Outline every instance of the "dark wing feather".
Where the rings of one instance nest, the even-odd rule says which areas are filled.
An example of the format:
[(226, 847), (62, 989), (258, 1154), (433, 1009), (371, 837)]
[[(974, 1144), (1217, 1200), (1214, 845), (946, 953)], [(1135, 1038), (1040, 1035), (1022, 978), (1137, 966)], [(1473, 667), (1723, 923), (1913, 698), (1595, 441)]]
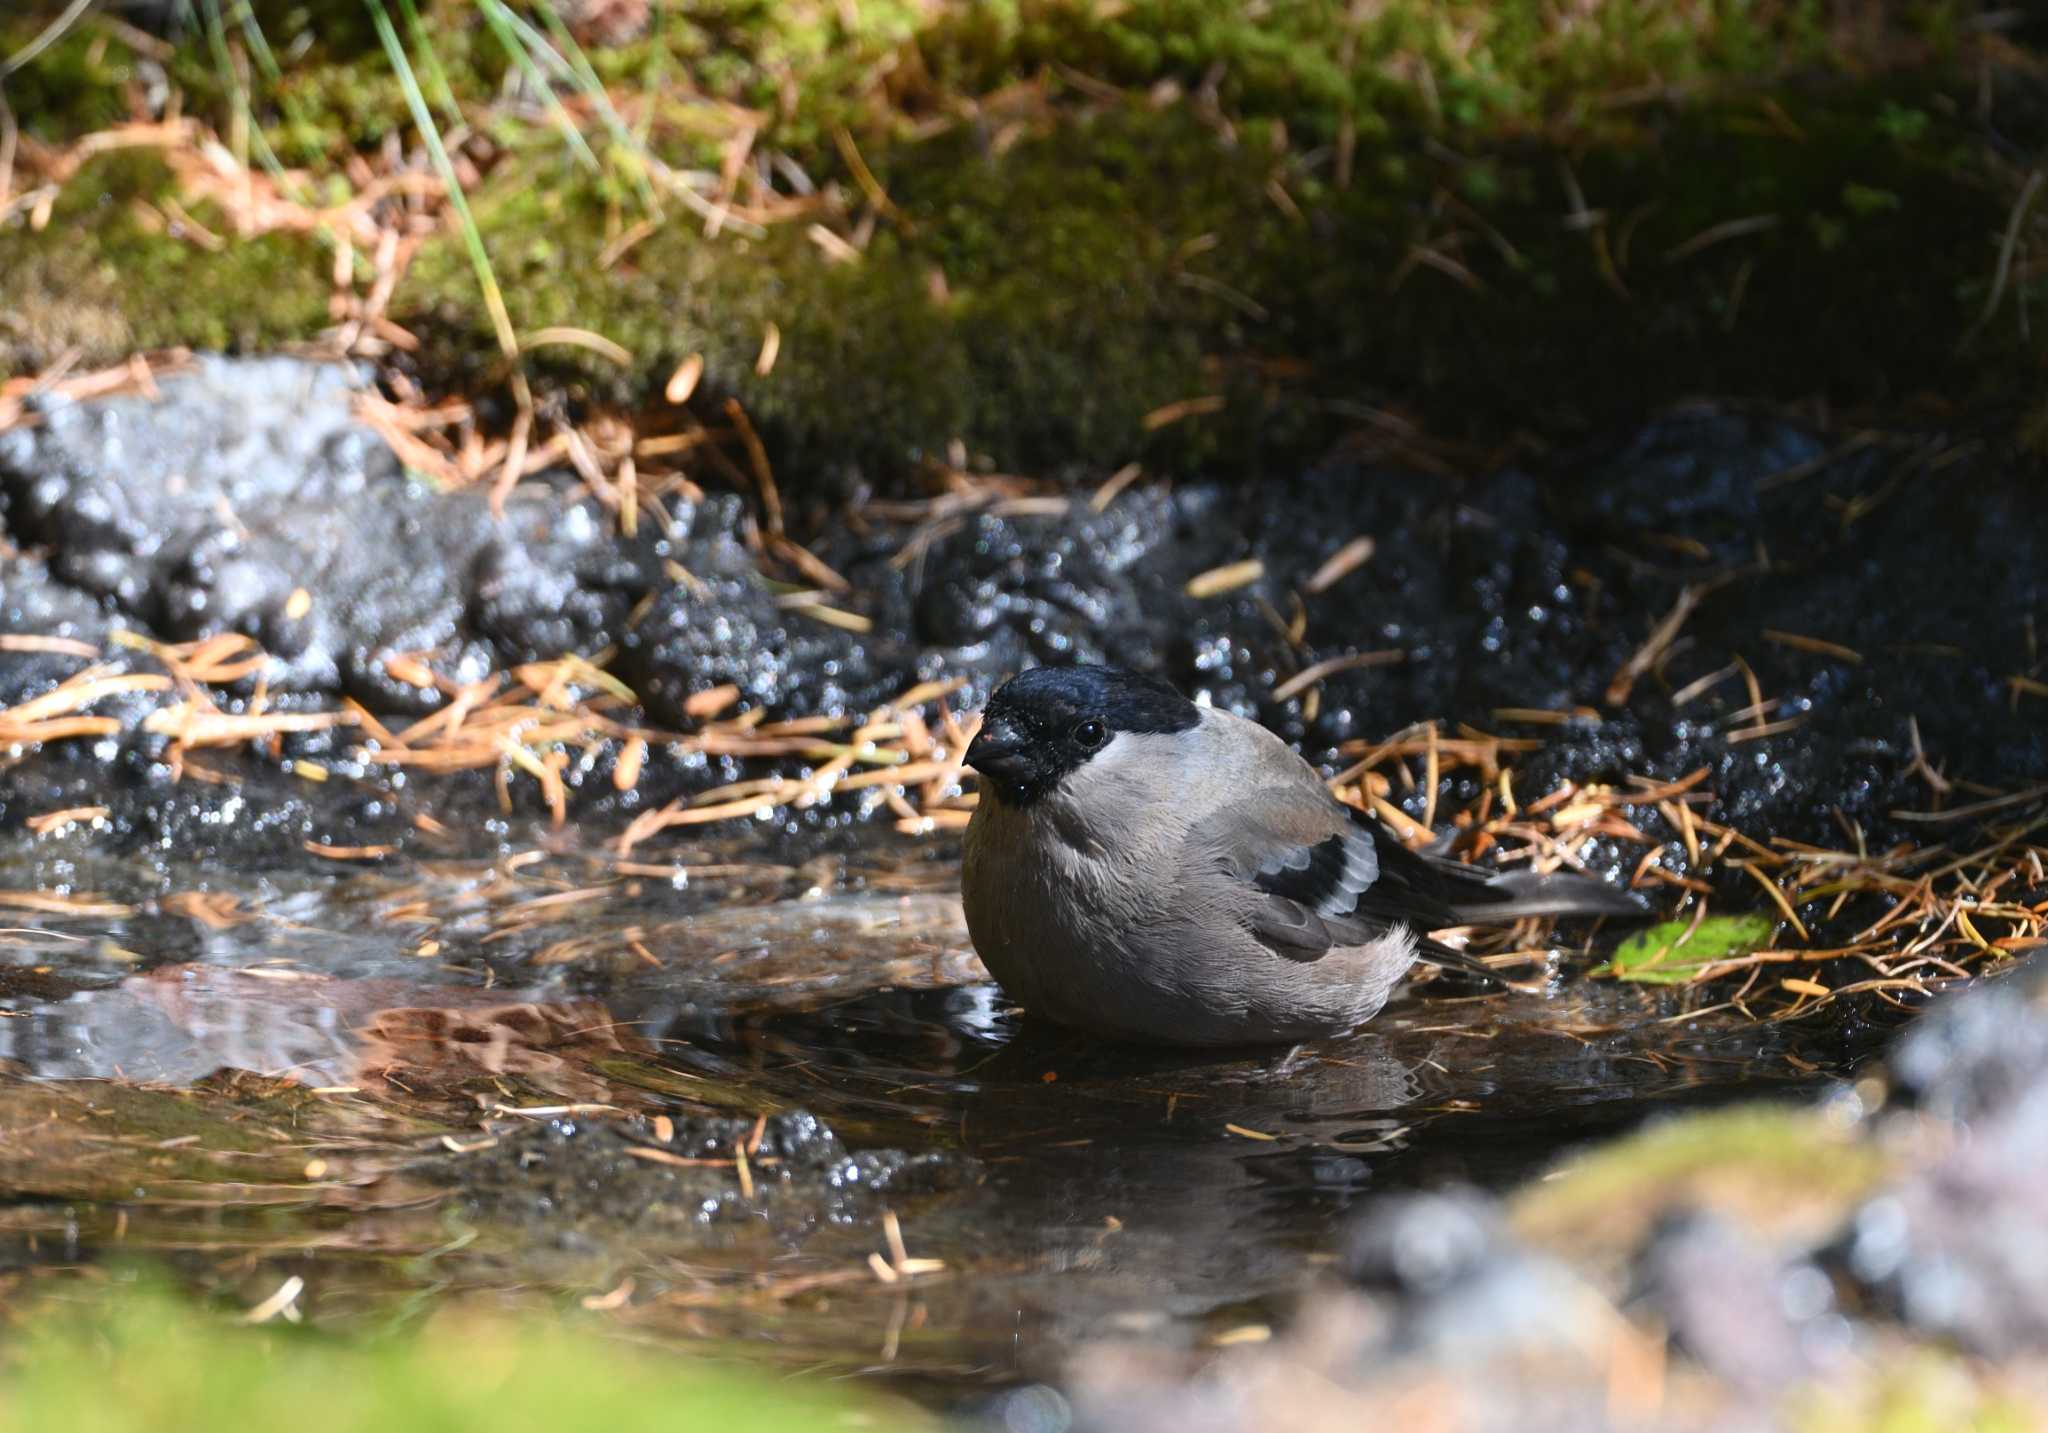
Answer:
[(1230, 843), (1220, 852), (1223, 868), (1261, 893), (1246, 917), (1253, 934), (1277, 955), (1312, 962), (1334, 949), (1365, 944), (1400, 924), (1416, 934), (1420, 959), (1492, 979), (1491, 971), (1462, 952), (1428, 938), (1431, 931), (1469, 924), (1505, 923), (1526, 915), (1639, 915), (1642, 906), (1628, 893), (1593, 878), (1564, 873), (1540, 877), (1492, 872), (1443, 857), (1408, 849), (1374, 816), (1329, 799), (1326, 804), (1292, 793), (1255, 797), (1230, 810)]
[[(1316, 960), (1334, 948), (1362, 945), (1403, 924), (1417, 934), (1420, 954), (1433, 961), (1486, 973), (1476, 962), (1427, 938), (1428, 931), (1463, 923), (1456, 906), (1487, 900), (1487, 875), (1466, 865), (1408, 851), (1377, 819), (1333, 801), (1306, 833), (1300, 810), (1284, 811), (1257, 803), (1232, 813), (1236, 841), (1225, 855), (1225, 865), (1266, 897), (1252, 906), (1248, 918), (1253, 935), (1275, 953), (1292, 960)], [(1315, 828), (1330, 833), (1312, 839)]]
[(1372, 829), (1352, 821), (1346, 808), (1333, 800), (1319, 802), (1286, 793), (1255, 796), (1230, 811), (1228, 841), (1216, 854), (1227, 873), (1249, 885), (1263, 897), (1251, 904), (1245, 917), (1254, 935), (1276, 953), (1293, 960), (1316, 960), (1337, 946), (1358, 944), (1385, 932), (1387, 921), (1375, 921), (1370, 907), (1382, 882), (1381, 849), (1391, 838), (1376, 839)]
[(1266, 900), (1252, 907), (1250, 919), (1254, 933), (1265, 944), (1291, 959), (1317, 959), (1342, 938), (1332, 921), (1341, 922), (1356, 911), (1360, 899), (1378, 878), (1379, 866), (1373, 841), (1363, 833), (1340, 830), (1309, 845), (1267, 829), (1254, 833), (1247, 847), (1239, 852), (1237, 874), (1266, 895)]

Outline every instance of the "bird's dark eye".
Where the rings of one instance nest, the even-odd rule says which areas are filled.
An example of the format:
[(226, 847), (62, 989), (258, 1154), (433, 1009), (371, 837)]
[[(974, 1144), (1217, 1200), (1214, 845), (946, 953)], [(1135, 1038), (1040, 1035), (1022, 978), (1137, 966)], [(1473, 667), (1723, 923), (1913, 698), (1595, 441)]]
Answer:
[(1071, 734), (1073, 741), (1081, 747), (1091, 751), (1100, 747), (1107, 742), (1109, 735), (1106, 725), (1099, 720), (1087, 719), (1076, 724), (1073, 728)]

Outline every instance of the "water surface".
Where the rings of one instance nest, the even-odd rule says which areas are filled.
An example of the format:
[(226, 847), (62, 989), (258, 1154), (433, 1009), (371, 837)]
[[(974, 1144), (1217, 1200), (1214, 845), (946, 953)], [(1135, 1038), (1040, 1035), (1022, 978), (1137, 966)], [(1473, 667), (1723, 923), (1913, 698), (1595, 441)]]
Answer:
[[(895, 1369), (953, 1397), (982, 1384), (1054, 1375), (1077, 1345), (1109, 1334), (1186, 1345), (1277, 1322), (1326, 1261), (1347, 1212), (1370, 1194), (1460, 1180), (1500, 1188), (1658, 1111), (1800, 1089), (1852, 1068), (1875, 1033), (1685, 1012), (1681, 995), (1590, 981), (1562, 965), (1543, 989), (1481, 994), (1441, 982), (1415, 987), (1359, 1036), (1293, 1051), (1175, 1053), (1127, 1049), (1035, 1025), (1008, 1007), (972, 958), (958, 908), (956, 852), (877, 833), (799, 861), (769, 861), (742, 838), (628, 866), (577, 837), (472, 858), (355, 864), (286, 860), (263, 872), (81, 858), (68, 885), (12, 911), (0, 941), (0, 1054), (18, 1200), (0, 1216), (11, 1259), (50, 1272), (138, 1254), (167, 1259), (199, 1287), (253, 1302), (291, 1273), (306, 1279), (303, 1313), (341, 1328), (379, 1326), (441, 1296), (576, 1300), (647, 1338), (728, 1346), (796, 1366)], [(147, 1111), (119, 1103), (137, 1085)]]

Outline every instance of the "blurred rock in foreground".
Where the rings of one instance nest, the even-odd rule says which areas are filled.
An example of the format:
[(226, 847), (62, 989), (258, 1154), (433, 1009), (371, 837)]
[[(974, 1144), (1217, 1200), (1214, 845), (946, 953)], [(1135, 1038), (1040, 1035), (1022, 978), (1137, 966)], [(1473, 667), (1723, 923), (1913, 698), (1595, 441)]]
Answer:
[(2048, 964), (2030, 963), (1940, 1003), (1897, 1042), (1885, 1076), (1838, 1088), (1811, 1111), (1734, 1110), (1676, 1120), (1568, 1163), (1503, 1202), (1464, 1190), (1387, 1198), (1360, 1217), (1328, 1285), (1307, 1299), (1293, 1327), (1274, 1340), (1192, 1356), (1106, 1345), (1083, 1360), (1075, 1381), (1075, 1428), (1206, 1433), (1384, 1427), (1440, 1430), (2034, 1428), (2048, 1420), (2048, 1224), (2040, 1202), (2048, 1158)]

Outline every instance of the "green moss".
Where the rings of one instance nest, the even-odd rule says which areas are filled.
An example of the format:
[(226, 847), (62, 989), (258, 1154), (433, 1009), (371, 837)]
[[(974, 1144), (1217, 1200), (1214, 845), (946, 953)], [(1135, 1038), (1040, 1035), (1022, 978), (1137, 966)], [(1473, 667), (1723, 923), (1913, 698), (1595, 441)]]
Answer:
[[(1222, 110), (1247, 124), (1276, 120), (1297, 140), (1330, 141), (1348, 120), (1368, 139), (1414, 123), (1451, 132), (1459, 140), (1503, 133), (1608, 134), (1637, 128), (1640, 105), (1615, 106), (1614, 95), (1707, 93), (1726, 78), (1751, 88), (1759, 79), (1817, 68), (1862, 73), (1945, 50), (1960, 8), (1950, 0), (1903, 7), (1878, 19), (1831, 24), (1818, 0), (1773, 6), (1660, 4), (1604, 7), (1583, 16), (1541, 0), (1400, 0), (1363, 10), (1338, 4), (1245, 7), (1230, 0), (1026, 0), (939, 7), (898, 0), (797, 5), (765, 0), (667, 0), (661, 24), (642, 38), (591, 53), (604, 82), (628, 88), (655, 76), (668, 83), (664, 120), (706, 99), (750, 107), (764, 125), (759, 142), (807, 157), (829, 152), (830, 131), (843, 122), (883, 133), (921, 122), (956, 101), (1041, 75), (1054, 96), (1079, 84), (1211, 86)], [(285, 59), (279, 80), (255, 80), (254, 107), (286, 160), (332, 158), (340, 145), (378, 142), (406, 113), (359, 0), (257, 0), (252, 12), (270, 50)], [(14, 103), (33, 126), (76, 134), (125, 114), (134, 61), (120, 35), (86, 22), (9, 84)], [(498, 99), (509, 63), (473, 5), (422, 6), (427, 36), (458, 97), (472, 107)], [(225, 127), (235, 96), (203, 34), (184, 35), (168, 68), (194, 110)], [(60, 7), (47, 1), (0, 27), (0, 49), (12, 52)], [(690, 163), (716, 162), (730, 128), (690, 138), (686, 123), (675, 127)], [(1916, 112), (1900, 105), (1893, 123), (1911, 125)]]
[(1849, 1138), (1820, 1113), (1807, 1109), (1757, 1105), (1674, 1118), (1596, 1149), (1525, 1188), (1511, 1200), (1512, 1221), (1522, 1236), (1579, 1254), (1624, 1251), (1634, 1246), (1667, 1214), (1713, 1209), (1788, 1236), (1834, 1229), (1855, 1201), (1874, 1189), (1887, 1167), (1882, 1152)]
[[(1325, 441), (1350, 419), (1327, 399), (1393, 398), (1420, 409), (1441, 429), (1485, 432), (1503, 422), (1572, 430), (1690, 391), (1880, 401), (2001, 371), (1995, 343), (1960, 370), (1950, 354), (2001, 219), (1997, 198), (1949, 160), (1954, 131), (1937, 124), (1909, 144), (1868, 123), (1890, 96), (1866, 90), (1762, 110), (1752, 102), (1675, 117), (1662, 133), (1571, 160), (1585, 203), (1609, 216), (1597, 232), (1565, 227), (1561, 153), (1509, 149), (1469, 166), (1380, 144), (1360, 152), (1356, 182), (1342, 190), (1248, 142), (1227, 143), (1184, 107), (1115, 106), (1089, 120), (1056, 122), (992, 155), (968, 132), (868, 153), (903, 220), (884, 221), (858, 263), (833, 264), (793, 225), (758, 240), (705, 239), (695, 218), (678, 217), (602, 271), (603, 195), (556, 156), (534, 153), (501, 167), (474, 205), (520, 329), (567, 324), (600, 331), (634, 352), (629, 372), (572, 348), (536, 357), (548, 375), (607, 398), (644, 396), (690, 351), (707, 355), (708, 400), (736, 393), (791, 457), (899, 458), (959, 440), (1003, 465), (1232, 458)], [(458, 352), (488, 354), (490, 335), (456, 239), (443, 235), (424, 250), (401, 302), (409, 324)], [(1160, 406), (1214, 391), (1230, 397), (1226, 411), (1147, 433), (1140, 420)], [(781, 359), (766, 379), (752, 371), (768, 323), (781, 330)], [(1472, 208), (1424, 218), (1449, 184), (1461, 185)]]
[[(139, 80), (134, 54), (125, 44), (113, 44), (88, 29), (74, 28), (43, 52), (36, 62), (7, 77), (5, 97), (23, 132), (43, 142), (57, 143), (111, 126), (128, 117), (123, 88)], [(41, 23), (18, 17), (0, 23), (0, 57), (15, 54), (42, 30)]]
[[(148, 151), (116, 151), (91, 161), (65, 188), (46, 228), (34, 233), (23, 216), (0, 228), (0, 289), (11, 301), (0, 317), (0, 367), (36, 369), (76, 346), (87, 363), (111, 362), (136, 349), (181, 345), (211, 350), (259, 350), (313, 338), (328, 322), (329, 258), (316, 239), (282, 233), (229, 241), (217, 252), (158, 230), (140, 206), (171, 191), (170, 175)], [(231, 234), (227, 219), (211, 203), (194, 203), (188, 212), (215, 235)]]
[(1615, 94), (1701, 91), (1730, 76), (1753, 79), (1816, 67), (1853, 71), (1884, 63), (1901, 50), (1950, 44), (1959, 7), (1943, 3), (1901, 8), (1878, 28), (1831, 24), (1820, 4), (1702, 7), (1659, 3), (1567, 12), (1539, 0), (1444, 0), (1423, 4), (1246, 7), (1214, 0), (1137, 0), (1113, 6), (1065, 0), (1021, 0), (946, 14), (919, 37), (922, 57), (942, 83), (973, 92), (1040, 65), (1067, 66), (1107, 82), (1141, 88), (1169, 78), (1188, 86), (1212, 82), (1227, 113), (1276, 116), (1313, 138), (1332, 139), (1347, 114), (1370, 136), (1390, 123), (1420, 122), (1464, 132), (1566, 128), (1608, 132), (1631, 123)]
[[(1609, 7), (1566, 24), (1550, 4), (1392, 3), (1354, 23), (1346, 6), (1270, 7), (1255, 20), (1223, 0), (1135, 0), (1115, 7), (1047, 0), (933, 9), (901, 0), (795, 6), (759, 0), (687, 0), (652, 35), (591, 56), (662, 158), (676, 168), (716, 166), (739, 120), (723, 103), (749, 106), (759, 151), (779, 150), (861, 202), (832, 134), (847, 123), (903, 218), (884, 217), (858, 263), (831, 264), (797, 224), (713, 240), (676, 204), (658, 230), (605, 269), (606, 239), (642, 216), (630, 183), (577, 168), (537, 107), (499, 103), (507, 61), (470, 6), (430, 7), (425, 22), (449, 79), (500, 152), (472, 203), (519, 329), (595, 329), (633, 352), (624, 371), (585, 350), (553, 346), (530, 357), (536, 378), (588, 397), (639, 402), (691, 351), (707, 356), (706, 406), (737, 394), (787, 462), (901, 462), (959, 439), (1000, 465), (1251, 462), (1327, 442), (1365, 406), (1406, 406), (1446, 433), (1581, 429), (1689, 392), (1887, 403), (1926, 388), (1958, 399), (2024, 370), (2026, 339), (2010, 324), (1988, 329), (1959, 364), (1953, 346), (1982, 303), (2010, 195), (1997, 187), (1939, 61), (1953, 17), (1935, 4), (1864, 33), (1831, 30), (1823, 5)], [(103, 160), (74, 186), (51, 233), (0, 232), (0, 276), (26, 295), (0, 329), (0, 357), (24, 367), (77, 344), (97, 358), (138, 343), (251, 348), (307, 336), (325, 323), (329, 257), (314, 239), (272, 235), (214, 255), (146, 231), (129, 203), (164, 183)], [(390, 67), (327, 0), (267, 0), (258, 13), (287, 67), (255, 100), (271, 143), (323, 182), (345, 152), (381, 143), (407, 123)], [(394, 314), (423, 338), (429, 379), (497, 382), (503, 368), (459, 239), (432, 237), (395, 300)], [(123, 74), (120, 44), (81, 30), (41, 61), (89, 107)], [(172, 64), (194, 110), (223, 117), (230, 101), (203, 43), (187, 41)], [(1836, 70), (1831, 83), (1714, 99), (1718, 76)], [(1147, 431), (1145, 414), (1203, 394), (1227, 398), (1224, 410)], [(1350, 123), (1358, 136), (1348, 185), (1338, 184), (1331, 145)], [(1879, 84), (1838, 74), (1904, 60), (1919, 65)], [(773, 373), (753, 372), (769, 324), (782, 336)], [(1576, 192), (1599, 222), (1564, 222)], [(1162, 81), (1211, 102), (1148, 96)], [(51, 102), (54, 129), (88, 112)]]
[(199, 1433), (221, 1428), (290, 1428), (302, 1433), (350, 1433), (361, 1428), (413, 1433), (626, 1433), (740, 1428), (776, 1433), (858, 1425), (914, 1429), (932, 1426), (915, 1410), (827, 1385), (803, 1385), (698, 1362), (661, 1358), (580, 1329), (477, 1314), (439, 1316), (424, 1327), (362, 1345), (284, 1330), (241, 1328), (157, 1291), (128, 1288), (69, 1305), (46, 1297), (0, 1372), (0, 1429), (10, 1433)]
[[(705, 239), (695, 219), (674, 218), (609, 272), (597, 267), (603, 240), (599, 199), (589, 184), (536, 159), (496, 174), (473, 205), (519, 330), (562, 324), (596, 329), (634, 352), (634, 369), (623, 373), (580, 349), (551, 349), (534, 357), (554, 377), (615, 398), (647, 391), (692, 351), (706, 354), (709, 393), (738, 395), (756, 420), (782, 435), (784, 452), (847, 456), (935, 451), (957, 437), (1008, 462), (1114, 450), (1136, 442), (1145, 411), (1204, 391), (1202, 314), (1216, 302), (1173, 281), (1177, 246), (1232, 217), (1248, 178), (1227, 162), (1221, 179), (1210, 139), (1192, 126), (1149, 125), (1139, 137), (1104, 127), (1065, 132), (992, 163), (961, 139), (921, 148), (903, 172), (908, 230), (880, 234), (859, 262), (831, 264), (796, 225), (777, 228), (761, 239)], [(421, 252), (406, 297), (410, 322), (424, 331), (456, 332), (458, 348), (482, 352), (488, 334), (457, 239), (443, 235)], [(780, 330), (779, 359), (765, 378), (753, 371), (769, 324)]]

